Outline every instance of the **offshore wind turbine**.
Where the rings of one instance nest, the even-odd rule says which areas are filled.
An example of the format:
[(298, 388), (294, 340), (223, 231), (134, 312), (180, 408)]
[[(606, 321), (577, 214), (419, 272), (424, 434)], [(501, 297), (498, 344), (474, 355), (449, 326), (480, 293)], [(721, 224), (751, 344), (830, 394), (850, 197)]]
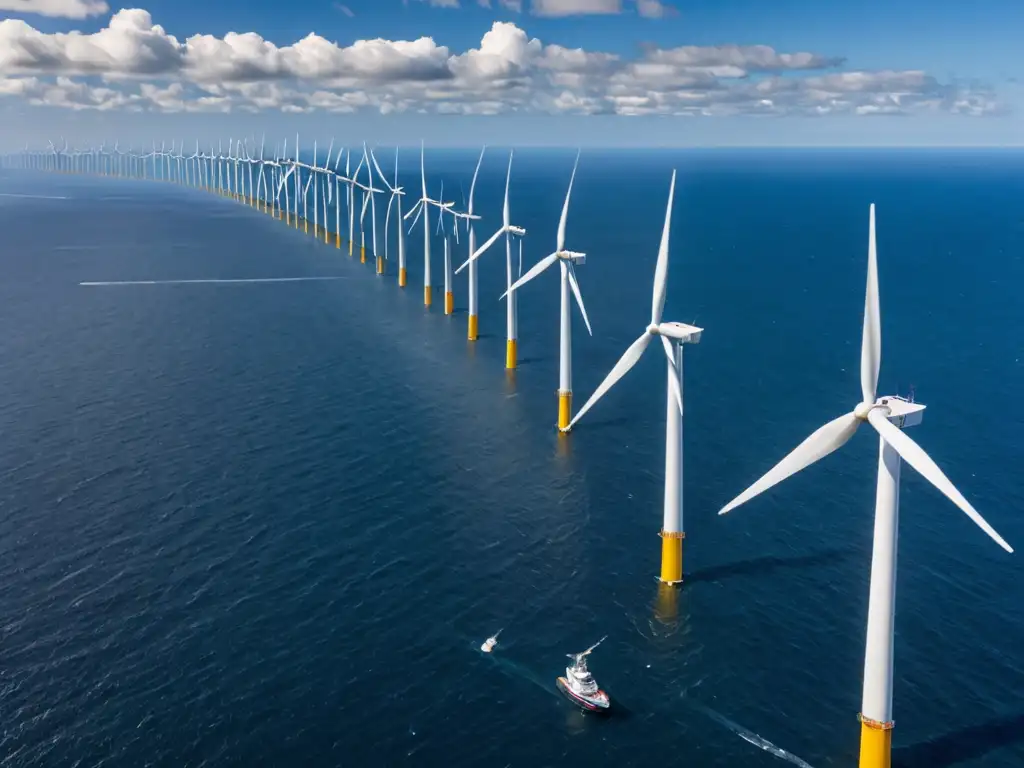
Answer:
[[(323, 175), (322, 180), (324, 183), (323, 206), (323, 229), (324, 243), (328, 244), (329, 227), (328, 224), (328, 205), (332, 200), (332, 189), (330, 175), (330, 160), (333, 150), (334, 137), (332, 137), (325, 163), (322, 169)], [(318, 180), (317, 185), (319, 186), (321, 180)]]
[[(478, 338), (478, 316), (479, 312), (478, 281), (478, 265), (476, 261), (471, 259), (469, 263), (468, 286), (468, 316), (467, 339), (475, 342)], [(486, 149), (486, 144), (482, 149), (475, 169), (471, 184), (467, 208), (467, 213), (473, 216), (474, 210), (475, 187)], [(468, 249), (471, 256), (476, 251), (476, 234), (472, 219), (467, 219), (468, 239)]]
[[(355, 172), (352, 177), (352, 197), (354, 205), (355, 188), (358, 187), (362, 190), (362, 201), (359, 219), (360, 239), (360, 263), (366, 263), (365, 230), (364, 222), (369, 200), (366, 196), (365, 187), (357, 180), (364, 163), (365, 158), (361, 157)], [(372, 186), (372, 176), (370, 180)]]
[(340, 183), (342, 179), (338, 172), (341, 156), (345, 149), (341, 148), (336, 158), (334, 168), (332, 172), (333, 178), (335, 205), (336, 243), (336, 249), (341, 249), (341, 215), (340, 211), (341, 197), (341, 192)]
[[(452, 273), (451, 250), (450, 238), (444, 224), (444, 214), (446, 209), (442, 208), (439, 213), (437, 233), (442, 234), (444, 249), (443, 273), (444, 279), (444, 315), (452, 315), (454, 311), (453, 277)], [(453, 226), (457, 239), (458, 225), (458, 219), (453, 217)], [(442, 181), (439, 197), (443, 204), (444, 197)]]
[(563, 431), (569, 431), (598, 400), (636, 364), (654, 337), (659, 336), (667, 359), (666, 426), (665, 474), (661, 564), (660, 579), (663, 583), (676, 584), (683, 580), (682, 562), (684, 533), (683, 518), (682, 346), (686, 343), (699, 343), (703, 329), (691, 325), (675, 322), (662, 322), (667, 286), (669, 240), (676, 176), (673, 170), (655, 272), (650, 323), (638, 339), (631, 344), (610, 372)]
[(888, 768), (891, 762), (894, 613), (901, 459), (906, 461), (1008, 553), (1014, 551), (960, 493), (933, 461), (902, 429), (921, 423), (925, 405), (897, 396), (876, 398), (880, 364), (881, 340), (875, 223), (875, 205), (870, 204), (868, 264), (861, 356), (861, 400), (851, 412), (831, 421), (816, 431), (750, 487), (722, 508), (719, 514), (726, 513), (838, 449), (848, 441), (863, 422), (869, 423), (879, 435), (879, 453), (861, 714), (860, 768)]
[(424, 145), (421, 140), (421, 197), (410, 211), (404, 216), (405, 220), (416, 214), (410, 229), (410, 234), (421, 214), (424, 218), (424, 305), (429, 308), (432, 303), (432, 293), (430, 247), (429, 206), (434, 205), (440, 209), (439, 216), (448, 208), (452, 207), (455, 203), (446, 203), (429, 198), (426, 185), (425, 168)]
[[(501, 236), (505, 234), (506, 256), (506, 285), (508, 293), (507, 308), (507, 334), (506, 369), (515, 369), (517, 364), (517, 293), (512, 290), (513, 282), (511, 236), (515, 235), (521, 238), (526, 235), (526, 229), (511, 224), (509, 197), (509, 190), (513, 153), (510, 152), (504, 199), (502, 226), (478, 249), (470, 248), (471, 256), (455, 271), (456, 275), (468, 266), (472, 266)], [(521, 275), (522, 259), (522, 239), (519, 243), (519, 276)]]
[(571, 305), (569, 294), (571, 290), (579, 307), (588, 331), (592, 336), (592, 332), (575, 274), (575, 265), (585, 263), (585, 254), (565, 250), (566, 223), (572, 188), (579, 158), (577, 154), (562, 210), (557, 235), (556, 250), (537, 263), (513, 284), (502, 297), (503, 299), (557, 262), (560, 266), (560, 342), (558, 406), (558, 429), (567, 428), (570, 421), (572, 393), (571, 376)]
[(397, 230), (398, 270), (398, 285), (402, 288), (406, 287), (407, 276), (401, 206), (401, 197), (405, 194), (402, 188), (398, 186), (398, 149), (396, 146), (395, 155), (395, 169), (394, 186), (388, 183), (371, 149), (370, 157), (382, 181), (390, 193), (384, 228), (385, 259), (389, 258), (388, 237), (388, 228), (393, 204), (397, 203), (397, 217), (398, 225)]
[(372, 249), (376, 264), (376, 271), (378, 275), (384, 274), (384, 258), (378, 253), (377, 242), (376, 212), (375, 205), (375, 193), (383, 191), (377, 190), (373, 187), (373, 170), (369, 161), (366, 145), (364, 141), (363, 148), (363, 160), (367, 168), (368, 182), (368, 186), (365, 193), (369, 195), (371, 214), (372, 240)]

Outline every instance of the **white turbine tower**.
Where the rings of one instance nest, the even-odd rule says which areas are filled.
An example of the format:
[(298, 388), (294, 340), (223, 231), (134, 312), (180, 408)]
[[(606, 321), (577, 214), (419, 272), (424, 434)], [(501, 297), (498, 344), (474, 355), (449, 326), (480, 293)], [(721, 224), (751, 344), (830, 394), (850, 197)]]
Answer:
[[(510, 156), (506, 182), (503, 212), (503, 224), (480, 248), (471, 251), (470, 258), (456, 270), (457, 274), (473, 263), (497, 241), (500, 236), (505, 235), (506, 255), (506, 286), (508, 291), (507, 310), (507, 336), (506, 369), (515, 369), (517, 364), (517, 293), (512, 290), (513, 280), (511, 236), (515, 235), (521, 238), (526, 235), (526, 229), (510, 224), (509, 187), (513, 155), (510, 151)], [(522, 257), (522, 239), (520, 242), (519, 276), (521, 275)]]
[(559, 362), (558, 423), (559, 430), (569, 426), (572, 396), (571, 373), (571, 303), (569, 295), (571, 289), (579, 307), (588, 331), (592, 336), (592, 332), (575, 274), (575, 265), (585, 263), (585, 254), (565, 250), (566, 222), (572, 188), (579, 158), (579, 153), (575, 162), (560, 218), (555, 251), (537, 263), (513, 284), (501, 298), (509, 295), (557, 262), (560, 264), (560, 355)]
[[(467, 337), (471, 341), (478, 340), (479, 322), (478, 316), (479, 312), (478, 283), (478, 263), (472, 259), (469, 263), (468, 286), (468, 303), (469, 307)], [(474, 215), (474, 205), (475, 187), (486, 149), (485, 145), (481, 151), (471, 184), (467, 209), (467, 214)], [(471, 256), (476, 250), (476, 237), (475, 228), (472, 220), (467, 218), (468, 238), (468, 249)]]
[(682, 344), (700, 342), (703, 329), (691, 325), (675, 322), (661, 322), (666, 297), (669, 241), (676, 175), (673, 170), (654, 280), (650, 323), (639, 338), (628, 348), (613, 368), (572, 420), (564, 431), (570, 430), (596, 402), (635, 365), (654, 337), (659, 336), (667, 358), (666, 438), (663, 525), (660, 535), (662, 539), (661, 581), (668, 584), (677, 584), (683, 580), (682, 555), (684, 532), (683, 522), (682, 361)]
[(881, 348), (875, 228), (875, 206), (870, 207), (867, 281), (861, 355), (862, 399), (851, 412), (828, 423), (816, 431), (753, 485), (724, 507), (718, 514), (724, 514), (838, 449), (850, 439), (862, 422), (867, 422), (879, 433), (879, 457), (862, 701), (860, 768), (888, 768), (891, 760), (894, 604), (901, 458), (913, 467), (1007, 552), (1014, 551), (967, 501), (932, 460), (902, 429), (920, 423), (925, 406), (897, 396), (876, 398)]

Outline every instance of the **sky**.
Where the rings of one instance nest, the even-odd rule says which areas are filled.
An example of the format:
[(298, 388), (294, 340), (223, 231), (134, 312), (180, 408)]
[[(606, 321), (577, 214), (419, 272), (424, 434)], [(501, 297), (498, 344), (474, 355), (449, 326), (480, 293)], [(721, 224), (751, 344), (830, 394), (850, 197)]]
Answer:
[(46, 140), (143, 142), (292, 134), (387, 144), (573, 146), (602, 147), (630, 146), (1024, 146), (1024, 2), (1008, 0), (970, 4), (954, 0), (332, 0), (146, 0), (144, 9), (100, 0), (0, 0), (0, 150), (46, 145)]

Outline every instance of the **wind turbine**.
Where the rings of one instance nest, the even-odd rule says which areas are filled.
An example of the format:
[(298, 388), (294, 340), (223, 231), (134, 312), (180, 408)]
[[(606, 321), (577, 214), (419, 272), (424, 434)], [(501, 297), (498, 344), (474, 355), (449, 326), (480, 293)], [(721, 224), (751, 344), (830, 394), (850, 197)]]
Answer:
[(405, 193), (402, 188), (398, 186), (398, 150), (396, 146), (395, 155), (395, 171), (394, 186), (388, 183), (371, 149), (370, 156), (379, 176), (390, 193), (386, 214), (384, 230), (385, 258), (389, 258), (388, 241), (388, 228), (393, 204), (397, 203), (397, 217), (398, 225), (397, 230), (398, 246), (398, 285), (402, 288), (406, 287), (407, 276), (404, 241), (404, 234), (402, 225), (401, 198)]
[[(324, 186), (323, 205), (323, 231), (324, 243), (328, 244), (329, 229), (328, 224), (328, 205), (332, 200), (332, 186), (330, 182), (330, 160), (333, 149), (334, 138), (332, 137), (325, 163), (322, 169)], [(320, 181), (316, 182), (319, 186)]]
[(348, 253), (350, 257), (353, 255), (354, 241), (355, 213), (354, 209), (355, 203), (355, 180), (354, 176), (350, 174), (350, 169), (351, 149), (346, 154), (346, 167), (345, 176), (348, 181), (348, 188), (347, 203), (349, 215), (349, 242)]
[(1014, 551), (960, 493), (931, 459), (902, 429), (921, 423), (925, 405), (896, 396), (875, 398), (880, 364), (881, 340), (875, 223), (875, 205), (870, 205), (867, 280), (861, 354), (861, 378), (862, 398), (853, 411), (828, 423), (816, 431), (760, 479), (724, 507), (718, 514), (726, 513), (838, 449), (850, 439), (862, 422), (868, 422), (879, 435), (879, 456), (862, 699), (860, 761), (861, 768), (888, 767), (891, 761), (893, 652), (895, 577), (901, 458), (913, 467), (1007, 552)]
[[(453, 315), (454, 307), (453, 281), (450, 240), (444, 224), (444, 214), (447, 209), (443, 208), (439, 211), (438, 222), (438, 232), (442, 234), (444, 247), (444, 315)], [(458, 219), (453, 217), (453, 226), (457, 239), (458, 225)], [(443, 192), (443, 180), (442, 182), (439, 197), (443, 204), (444, 197)]]
[(564, 250), (566, 224), (571, 193), (579, 158), (577, 154), (560, 218), (555, 251), (537, 263), (513, 284), (501, 298), (506, 297), (554, 264), (559, 261), (561, 274), (560, 287), (560, 344), (558, 406), (558, 429), (569, 427), (572, 395), (571, 376), (571, 305), (569, 294), (571, 290), (579, 307), (588, 331), (592, 336), (592, 332), (575, 274), (575, 265), (585, 263), (585, 253)]
[(428, 205), (432, 202), (427, 195), (425, 172), (424, 145), (421, 140), (421, 197), (412, 210), (406, 214), (406, 219), (418, 208), (423, 217), (424, 225), (424, 305), (429, 308), (432, 303), (432, 290), (430, 264), (430, 234)]
[[(503, 210), (503, 224), (479, 249), (471, 249), (471, 256), (455, 271), (456, 275), (468, 266), (472, 266), (498, 239), (501, 235), (505, 235), (507, 276), (506, 285), (508, 290), (507, 313), (507, 336), (506, 369), (515, 369), (517, 362), (517, 294), (512, 290), (513, 280), (511, 242), (512, 234), (523, 238), (526, 234), (526, 229), (510, 224), (509, 189), (513, 153), (510, 151)], [(522, 239), (520, 242), (519, 276), (521, 274), (522, 258)]]
[(383, 191), (373, 188), (373, 173), (367, 152), (367, 148), (364, 141), (363, 150), (363, 160), (367, 168), (368, 182), (368, 186), (365, 193), (369, 195), (371, 214), (372, 240), (372, 249), (376, 264), (376, 271), (378, 275), (384, 275), (384, 258), (378, 253), (377, 244), (376, 210), (375, 207), (375, 193)]
[(638, 339), (630, 345), (614, 367), (563, 431), (569, 431), (597, 401), (635, 365), (654, 337), (659, 336), (667, 358), (666, 438), (663, 525), (660, 535), (662, 539), (662, 553), (660, 579), (665, 584), (677, 584), (683, 580), (682, 555), (684, 534), (683, 513), (682, 368), (682, 344), (699, 342), (704, 329), (677, 322), (661, 322), (666, 297), (669, 241), (676, 175), (673, 170), (655, 272), (650, 323)]
[(342, 179), (338, 172), (341, 156), (345, 149), (340, 149), (335, 161), (335, 165), (333, 171), (333, 177), (335, 205), (336, 243), (336, 249), (341, 249), (341, 216), (340, 212), (341, 194), (340, 183)]
[(421, 214), (424, 220), (424, 303), (428, 308), (432, 303), (432, 293), (430, 253), (430, 238), (429, 215), (428, 206), (433, 205), (441, 209), (440, 215), (448, 208), (452, 207), (455, 203), (446, 203), (428, 198), (425, 173), (424, 146), (421, 140), (421, 197), (410, 211), (404, 216), (405, 220), (416, 214), (410, 229), (410, 234)]
[(295, 170), (295, 180), (294, 184), (295, 188), (294, 213), (295, 228), (299, 229), (299, 217), (298, 213), (299, 199), (301, 194), (300, 189), (300, 183), (301, 171), (297, 169), (301, 159), (299, 147), (299, 133), (296, 134), (295, 159), (292, 161), (292, 165)]
[[(468, 303), (469, 307), (467, 337), (471, 341), (476, 341), (478, 337), (478, 306), (479, 302), (478, 293), (478, 264), (472, 259), (469, 263), (468, 288)], [(467, 213), (471, 215), (474, 213), (474, 203), (475, 187), (486, 149), (486, 144), (481, 151), (471, 184), (467, 209)], [(476, 251), (476, 233), (472, 220), (467, 220), (468, 236), (468, 248), (471, 255)]]
[[(308, 210), (308, 194), (311, 182), (316, 173), (311, 169), (305, 184), (302, 189), (303, 225), (304, 234), (308, 234), (309, 227)], [(310, 167), (302, 163), (297, 156), (296, 165), (300, 167), (315, 168), (316, 158), (316, 142), (314, 142), (314, 165)], [(315, 200), (314, 202), (314, 214), (316, 214)]]

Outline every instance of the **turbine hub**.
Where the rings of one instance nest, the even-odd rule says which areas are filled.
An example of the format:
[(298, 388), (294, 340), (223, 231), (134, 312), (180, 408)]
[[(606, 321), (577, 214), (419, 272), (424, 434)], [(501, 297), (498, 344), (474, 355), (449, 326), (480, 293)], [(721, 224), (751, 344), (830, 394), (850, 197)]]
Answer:
[(657, 324), (652, 323), (647, 326), (647, 332), (653, 335), (659, 335), (660, 333), (659, 328)]
[(859, 420), (866, 421), (871, 410), (877, 407), (875, 403), (861, 402), (854, 408), (854, 414)]

